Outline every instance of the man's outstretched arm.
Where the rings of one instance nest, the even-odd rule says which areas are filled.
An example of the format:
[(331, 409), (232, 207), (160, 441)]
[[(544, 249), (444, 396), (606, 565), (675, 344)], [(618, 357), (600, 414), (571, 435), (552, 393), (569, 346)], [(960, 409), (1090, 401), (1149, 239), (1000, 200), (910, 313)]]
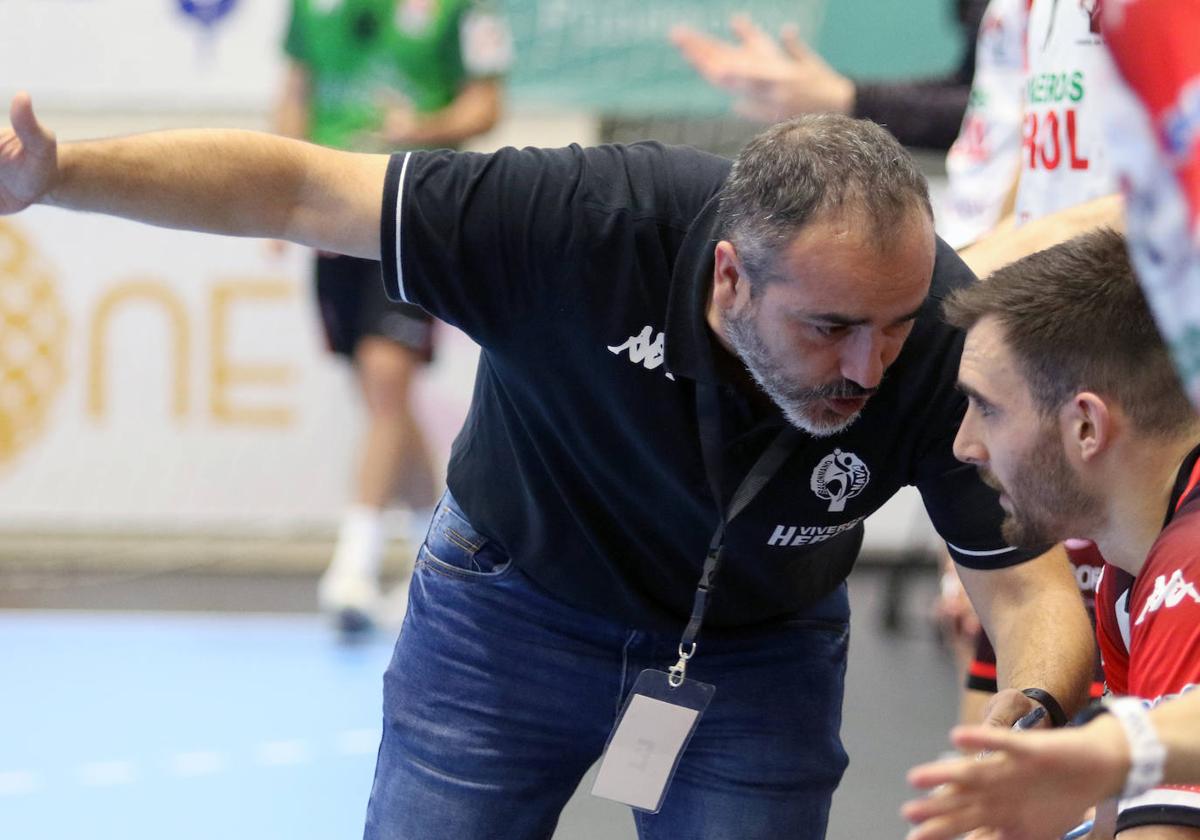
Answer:
[(285, 239), (329, 251), (374, 259), (380, 256), (379, 228), (387, 156), (345, 153), (267, 134), (229, 130), (170, 131), (96, 141), (62, 144), (36, 120), (29, 97), (18, 93), (11, 106), (12, 129), (0, 131), (0, 213), (14, 213), (38, 203), (122, 217), (159, 226), (239, 236)]

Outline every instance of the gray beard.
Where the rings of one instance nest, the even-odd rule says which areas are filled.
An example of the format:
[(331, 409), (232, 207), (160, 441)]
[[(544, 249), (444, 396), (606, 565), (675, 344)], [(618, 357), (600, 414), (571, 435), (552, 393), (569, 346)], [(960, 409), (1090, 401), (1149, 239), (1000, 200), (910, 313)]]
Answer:
[(751, 314), (737, 318), (721, 315), (726, 336), (736, 355), (758, 385), (781, 410), (791, 424), (815, 437), (822, 438), (834, 435), (846, 429), (858, 419), (858, 414), (848, 417), (840, 415), (822, 406), (823, 400), (830, 398), (864, 396), (863, 390), (852, 383), (844, 382), (814, 387), (797, 386), (790, 382), (781, 366), (771, 355), (752, 325)]

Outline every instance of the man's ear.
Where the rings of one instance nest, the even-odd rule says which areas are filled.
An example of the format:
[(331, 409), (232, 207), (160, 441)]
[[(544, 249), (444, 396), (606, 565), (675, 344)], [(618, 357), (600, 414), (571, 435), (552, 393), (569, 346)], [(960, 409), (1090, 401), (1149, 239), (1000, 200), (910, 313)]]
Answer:
[(1080, 461), (1089, 462), (1109, 449), (1113, 442), (1116, 430), (1114, 413), (1106, 400), (1094, 392), (1084, 391), (1076, 394), (1061, 410), (1060, 415), (1066, 444), (1072, 448)]
[(727, 312), (735, 308), (740, 287), (748, 282), (743, 273), (734, 245), (730, 241), (722, 240), (716, 244), (714, 251), (714, 267), (712, 297), (713, 305), (722, 312)]

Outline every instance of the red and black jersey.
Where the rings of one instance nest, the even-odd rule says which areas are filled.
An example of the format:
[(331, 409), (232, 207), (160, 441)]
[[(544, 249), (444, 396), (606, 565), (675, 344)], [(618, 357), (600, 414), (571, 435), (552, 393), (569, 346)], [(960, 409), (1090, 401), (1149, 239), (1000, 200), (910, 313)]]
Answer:
[[(1097, 631), (1109, 692), (1138, 697), (1153, 705), (1200, 686), (1200, 477), (1200, 447), (1195, 448), (1181, 467), (1163, 530), (1154, 543), (1139, 574), (1135, 578), (1111, 565), (1105, 567), (1097, 594)], [(1200, 827), (1200, 786), (1163, 786), (1138, 797), (1120, 801), (1118, 831), (1142, 825), (1178, 825)]]

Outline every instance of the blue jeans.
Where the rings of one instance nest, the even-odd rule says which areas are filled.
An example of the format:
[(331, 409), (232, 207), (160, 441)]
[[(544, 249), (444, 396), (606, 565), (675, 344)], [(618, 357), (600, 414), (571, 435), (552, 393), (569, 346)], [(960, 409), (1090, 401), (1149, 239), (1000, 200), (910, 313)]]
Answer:
[[(427, 540), (418, 553), (406, 619), (384, 682), (384, 727), (364, 835), (369, 840), (544, 840), (553, 834), (559, 813), (603, 748), (632, 683), (644, 668), (664, 669), (675, 661), (679, 634), (648, 633), (576, 609), (548, 595), (513, 565), (506, 555), (474, 530), (447, 493), (434, 516)], [(848, 633), (848, 606), (844, 586), (802, 615), (751, 631), (703, 634), (687, 677), (713, 684), (717, 691), (682, 758), (660, 813), (634, 813), (640, 840), (817, 840), (825, 835), (831, 796), (848, 762), (839, 735)]]

